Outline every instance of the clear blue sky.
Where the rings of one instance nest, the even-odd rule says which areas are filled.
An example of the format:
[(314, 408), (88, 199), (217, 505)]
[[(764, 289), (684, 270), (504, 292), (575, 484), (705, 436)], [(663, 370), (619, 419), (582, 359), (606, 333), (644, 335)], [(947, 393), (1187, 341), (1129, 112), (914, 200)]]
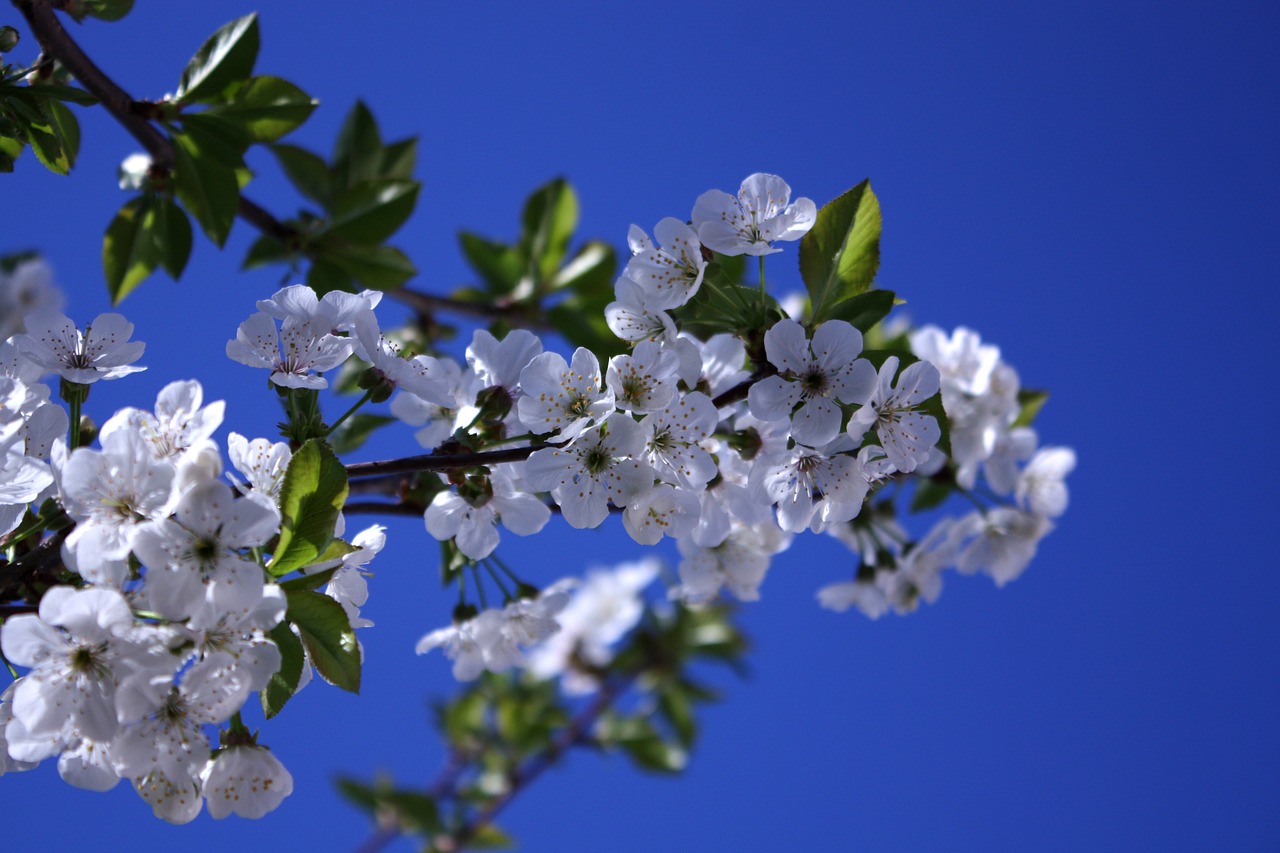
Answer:
[[(289, 77), (324, 103), (292, 141), (326, 150), (350, 102), (367, 99), (390, 137), (421, 134), (421, 208), (397, 239), (424, 271), (416, 285), (442, 293), (467, 279), (454, 238), (458, 228), (511, 237), (524, 193), (558, 173), (570, 177), (582, 197), (582, 233), (622, 245), (628, 225), (684, 215), (706, 188), (732, 189), (751, 171), (775, 172), (820, 204), (869, 176), (885, 210), (881, 285), (904, 295), (917, 321), (977, 327), (1020, 371), (1024, 384), (1054, 392), (1038, 423), (1043, 441), (1077, 447), (1071, 507), (1025, 576), (1005, 588), (948, 573), (941, 601), (908, 618), (867, 619), (817, 609), (814, 589), (846, 573), (848, 556), (833, 542), (810, 537), (779, 559), (744, 622), (757, 643), (749, 681), (725, 680), (728, 701), (706, 712), (704, 740), (682, 780), (640, 777), (619, 757), (580, 756), (520, 798), (502, 822), (530, 851), (781, 850), (1275, 850), (1280, 844), (1278, 575), (1274, 548), (1276, 363), (1262, 354), (1276, 334), (1280, 175), (1280, 15), (1265, 3), (555, 3), (427, 4), (281, 0), (262, 6), (260, 72)], [(364, 818), (333, 794), (329, 776), (390, 768), (400, 780), (430, 780), (441, 757), (426, 722), (429, 699), (452, 686), (445, 660), (413, 656), (414, 640), (449, 617), (424, 530), (412, 519), (395, 523), (371, 586), (364, 695), (311, 685), (263, 736), (295, 775), (295, 795), (266, 820), (162, 825), (125, 785), (104, 796), (66, 787), (51, 766), (0, 780), (0, 813), (7, 835), (42, 849), (348, 850), (365, 835)], [(149, 402), (165, 382), (195, 376), (228, 405), (226, 429), (265, 436), (278, 416), (257, 375), (223, 358), (224, 341), (278, 282), (278, 271), (236, 272), (252, 232), (238, 222), (225, 256), (201, 241), (180, 285), (157, 277), (122, 305), (148, 347), (149, 371), (94, 391), (88, 410)], [(1, 183), (0, 251), (36, 246), (46, 253), (81, 320), (108, 308), (99, 263), (101, 232), (125, 196), (115, 188), (114, 166), (137, 147), (111, 122), (83, 112), (84, 154), (71, 179), (52, 177), (26, 156)], [(187, 58), (211, 30), (255, 7), (227, 0), (180, 4), (141, 1), (127, 20), (73, 30), (101, 66), (138, 97), (171, 92)], [(611, 562), (643, 551), (615, 530), (569, 534), (558, 522), (545, 536), (509, 549), (521, 569), (544, 581), (584, 570), (565, 553)], [(267, 155), (258, 154), (251, 196), (282, 215), (297, 208)], [(775, 262), (773, 280), (799, 286), (792, 252)], [(20, 23), (5, 3), (0, 23)]]

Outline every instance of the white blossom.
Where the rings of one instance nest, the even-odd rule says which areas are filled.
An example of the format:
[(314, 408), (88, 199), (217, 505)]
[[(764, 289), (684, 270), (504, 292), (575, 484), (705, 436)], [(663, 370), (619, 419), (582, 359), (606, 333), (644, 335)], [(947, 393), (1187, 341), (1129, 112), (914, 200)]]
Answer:
[(245, 744), (229, 746), (208, 764), (202, 774), (203, 792), (208, 804), (209, 814), (216, 819), (222, 819), (233, 813), (241, 817), (257, 819), (274, 810), (293, 790), (292, 776), (280, 761), (265, 747)]
[(626, 415), (614, 414), (601, 426), (585, 433), (573, 444), (563, 448), (548, 448), (532, 453), (526, 464), (526, 477), (530, 485), (541, 491), (550, 491), (570, 525), (577, 528), (595, 528), (607, 517), (609, 501), (621, 507), (652, 483), (653, 473), (648, 466), (635, 459), (643, 450), (644, 438), (640, 425)]
[(491, 554), (499, 542), (498, 523), (520, 536), (533, 535), (541, 530), (550, 518), (550, 509), (538, 498), (518, 489), (509, 475), (497, 470), (490, 478), (492, 493), (473, 503), (454, 492), (446, 490), (436, 494), (424, 514), (426, 529), (438, 540), (453, 539), (461, 553), (474, 560), (480, 560)]
[(736, 196), (717, 190), (709, 190), (697, 198), (692, 214), (693, 225), (702, 244), (724, 255), (764, 255), (782, 251), (771, 244), (777, 240), (797, 241), (814, 226), (818, 210), (812, 200), (803, 197), (790, 202), (791, 188), (777, 175), (755, 173), (744, 180)]
[(1067, 447), (1047, 447), (1039, 450), (1031, 459), (1020, 476), (1016, 490), (1016, 499), (1019, 505), (1033, 513), (1055, 519), (1064, 513), (1068, 504), (1068, 492), (1064, 479), (1076, 466), (1076, 456), (1073, 450)]
[(936, 418), (917, 409), (923, 402), (939, 391), (939, 371), (927, 362), (915, 362), (903, 370), (895, 387), (893, 382), (899, 362), (898, 356), (889, 356), (879, 370), (879, 380), (867, 404), (857, 409), (850, 417), (847, 433), (858, 442), (867, 430), (874, 427), (887, 459), (898, 471), (909, 473), (928, 458), (930, 451), (940, 438), (941, 430)]
[(585, 348), (578, 347), (568, 364), (560, 354), (548, 352), (537, 355), (521, 372), (520, 384), (525, 393), (518, 401), (519, 419), (530, 431), (541, 434), (556, 434), (564, 439), (573, 439), (588, 427), (604, 420), (615, 410), (614, 393), (603, 386), (603, 376), (596, 356)]
[(143, 354), (145, 343), (128, 341), (134, 327), (123, 316), (113, 313), (101, 314), (81, 333), (73, 321), (59, 312), (40, 310), (29, 313), (25, 319), (26, 333), (13, 336), (11, 340), (22, 354), (45, 371), (56, 373), (69, 382), (87, 385), (102, 379), (114, 379), (146, 369), (132, 364)]
[(649, 307), (657, 309), (675, 308), (685, 304), (695, 295), (700, 286), (708, 261), (702, 257), (701, 244), (693, 228), (676, 218), (667, 216), (654, 227), (654, 236), (660, 245), (655, 246), (642, 229), (632, 224), (628, 237), (628, 243), (633, 255), (622, 274), (640, 285), (645, 291)]

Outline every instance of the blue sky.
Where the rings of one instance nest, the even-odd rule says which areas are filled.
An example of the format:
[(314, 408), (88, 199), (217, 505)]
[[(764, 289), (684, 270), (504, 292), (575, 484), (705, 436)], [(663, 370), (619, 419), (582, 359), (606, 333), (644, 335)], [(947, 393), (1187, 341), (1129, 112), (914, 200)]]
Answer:
[[(924, 3), (368, 4), (283, 0), (262, 7), (259, 71), (291, 78), (323, 103), (291, 141), (326, 151), (350, 102), (365, 98), (390, 138), (421, 134), (422, 204), (397, 239), (423, 270), (416, 286), (442, 293), (469, 278), (455, 247), (458, 228), (513, 237), (523, 195), (556, 174), (570, 178), (582, 199), (581, 235), (623, 244), (628, 225), (688, 214), (695, 196), (712, 187), (731, 191), (752, 171), (775, 172), (820, 204), (869, 176), (885, 211), (881, 286), (898, 291), (916, 321), (975, 327), (1019, 369), (1024, 385), (1053, 391), (1038, 423), (1043, 442), (1077, 448), (1071, 507), (1024, 577), (1004, 588), (949, 573), (940, 601), (908, 618), (867, 619), (817, 609), (813, 591), (848, 572), (848, 556), (835, 542), (810, 537), (779, 558), (744, 623), (756, 643), (749, 680), (724, 679), (727, 701), (706, 711), (703, 741), (686, 776), (674, 781), (637, 775), (622, 758), (583, 755), (545, 777), (510, 809), (503, 824), (530, 850), (1269, 850), (1280, 844), (1280, 731), (1272, 709), (1280, 695), (1277, 563), (1265, 530), (1275, 521), (1274, 363), (1262, 357), (1277, 321), (1280, 15), (1263, 3), (928, 4)], [(0, 780), (0, 818), (48, 851), (178, 844), (196, 850), (354, 849), (367, 828), (330, 789), (331, 775), (389, 769), (401, 780), (430, 780), (441, 758), (427, 723), (429, 700), (452, 686), (445, 660), (413, 656), (413, 642), (449, 616), (419, 521), (393, 522), (393, 543), (373, 567), (363, 696), (312, 685), (262, 735), (295, 774), (295, 794), (271, 817), (166, 827), (124, 786), (104, 796), (69, 789), (50, 767)], [(89, 411), (150, 402), (167, 381), (195, 376), (228, 405), (226, 429), (267, 436), (278, 416), (257, 375), (222, 356), (226, 338), (278, 284), (278, 271), (237, 272), (252, 233), (238, 222), (225, 254), (200, 241), (181, 284), (156, 277), (121, 306), (148, 345), (147, 372), (93, 391)], [(99, 262), (101, 231), (126, 197), (115, 188), (114, 166), (137, 147), (112, 123), (83, 110), (84, 152), (71, 179), (52, 177), (26, 156), (0, 183), (5, 216), (0, 249), (41, 248), (82, 320), (108, 308)], [(188, 57), (212, 29), (254, 8), (228, 0), (205, 0), (172, 19), (173, 4), (141, 2), (127, 20), (72, 30), (99, 64), (137, 97), (171, 92)], [(644, 553), (615, 529), (573, 534), (554, 525), (544, 537), (511, 544), (516, 566), (544, 582), (601, 563)], [(253, 198), (284, 215), (298, 206), (267, 155), (256, 154)], [(770, 281), (799, 288), (792, 251), (771, 260)]]

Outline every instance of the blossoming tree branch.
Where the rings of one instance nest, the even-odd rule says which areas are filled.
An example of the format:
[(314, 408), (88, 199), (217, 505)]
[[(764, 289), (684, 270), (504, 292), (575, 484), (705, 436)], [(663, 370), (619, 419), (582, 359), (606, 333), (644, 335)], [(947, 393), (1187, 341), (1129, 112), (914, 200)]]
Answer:
[[(368, 851), (403, 833), (423, 834), (441, 852), (497, 840), (497, 814), (545, 769), (581, 745), (622, 750), (643, 768), (678, 772), (695, 740), (697, 706), (714, 695), (689, 670), (700, 659), (738, 664), (745, 647), (724, 600), (755, 601), (771, 563), (810, 535), (834, 535), (854, 553), (856, 569), (816, 591), (816, 606), (880, 617), (936, 600), (946, 570), (1015, 580), (1066, 507), (1073, 451), (1041, 444), (1032, 423), (1047, 395), (1026, 389), (998, 349), (967, 328), (912, 327), (892, 314), (897, 295), (877, 287), (881, 207), (866, 180), (820, 208), (773, 174), (750, 174), (733, 193), (712, 188), (648, 229), (630, 226), (620, 274), (614, 248), (596, 240), (573, 247), (578, 204), (570, 185), (557, 179), (529, 196), (514, 243), (462, 233), (461, 247), (479, 282), (446, 296), (415, 291), (411, 256), (388, 243), (416, 208), (415, 140), (384, 141), (367, 107), (352, 108), (329, 157), (279, 140), (306, 121), (316, 104), (293, 82), (254, 72), (260, 29), (255, 15), (229, 22), (199, 47), (167, 96), (151, 100), (128, 95), (76, 45), (66, 22), (97, 26), (126, 16), (132, 0), (12, 0), (23, 27), (0, 28), (0, 170), (37, 166), (67, 175), (81, 144), (76, 110), (106, 109), (145, 149), (121, 164), (120, 186), (131, 194), (102, 238), (104, 280), (117, 303), (159, 271), (181, 277), (197, 230), (221, 247), (237, 218), (259, 232), (245, 266), (284, 264), (302, 280), (245, 306), (245, 322), (227, 332), (226, 353), (283, 411), (279, 436), (245, 436), (223, 425), (237, 413), (205, 397), (198, 377), (175, 377), (156, 398), (113, 413), (93, 410), (93, 386), (143, 371), (144, 346), (123, 314), (105, 313), (82, 325), (68, 317), (48, 265), (36, 255), (8, 256), (0, 267), (0, 646), (12, 680), (0, 700), (0, 775), (54, 760), (68, 784), (103, 791), (125, 780), (162, 820), (265, 816), (295, 789), (286, 761), (267, 745), (294, 695), (314, 680), (358, 692), (370, 567), (385, 543), (385, 528), (353, 524), (356, 515), (421, 515), (424, 536), (438, 543), (445, 599), (415, 648), (449, 656), (461, 687), (438, 715), (450, 758), (435, 780), (398, 785), (344, 780), (344, 792), (378, 819)], [(619, 524), (641, 545), (674, 539), (681, 560), (662, 582), (656, 558), (569, 578), (536, 577), (499, 557), (504, 536), (536, 536), (558, 515), (572, 529)], [(253, 200), (244, 154), (265, 145), (305, 201), (291, 218)], [(403, 459), (344, 462), (374, 431), (409, 428), (423, 452)], [(472, 332), (462, 352), (442, 345), (459, 323)], [(38, 48), (26, 63), (7, 59), (30, 38)], [(245, 724), (246, 705), (260, 706), (261, 729)]]

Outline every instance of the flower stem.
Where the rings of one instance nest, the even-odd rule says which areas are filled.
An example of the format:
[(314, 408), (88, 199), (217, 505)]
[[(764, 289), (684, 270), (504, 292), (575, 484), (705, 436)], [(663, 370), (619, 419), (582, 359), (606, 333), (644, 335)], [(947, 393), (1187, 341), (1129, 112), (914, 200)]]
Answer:
[(328, 429), (323, 436), (327, 439), (344, 422), (350, 417), (361, 407), (372, 398), (375, 389), (371, 388), (349, 409), (336, 420)]
[(759, 255), (759, 284), (762, 306), (765, 304), (766, 290), (765, 267), (765, 255)]

